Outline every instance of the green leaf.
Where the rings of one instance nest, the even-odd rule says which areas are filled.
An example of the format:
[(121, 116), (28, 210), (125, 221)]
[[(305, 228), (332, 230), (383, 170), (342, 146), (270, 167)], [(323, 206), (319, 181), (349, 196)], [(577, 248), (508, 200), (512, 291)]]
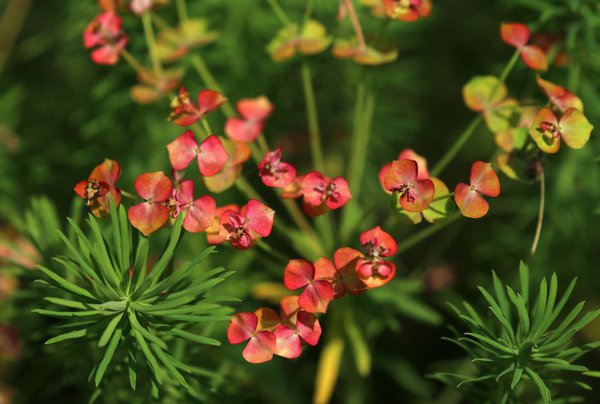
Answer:
[(99, 386), (100, 383), (108, 366), (110, 363), (118, 346), (123, 331), (121, 328), (117, 328), (113, 334), (101, 360), (98, 365), (94, 378), (96, 386)]
[(55, 283), (59, 286), (66, 290), (76, 294), (80, 296), (85, 297), (92, 300), (97, 300), (90, 292), (68, 281), (51, 270), (40, 265), (36, 267), (41, 270), (45, 274)]
[(519, 265), (520, 291), (526, 304), (528, 304), (529, 296), (529, 269), (527, 265), (521, 260)]
[(517, 296), (513, 290), (508, 285), (507, 287), (508, 295), (511, 301), (515, 306), (517, 310), (519, 319), (519, 325), (521, 333), (524, 336), (528, 335), (529, 331), (530, 324), (529, 315), (523, 299), (520, 295)]
[(175, 378), (182, 386), (187, 387), (189, 386), (185, 379), (177, 369), (174, 365), (171, 360), (159, 346), (155, 344), (151, 344), (151, 347), (158, 359), (164, 364), (167, 369)]
[(99, 347), (103, 347), (108, 343), (112, 336), (114, 331), (122, 318), (124, 314), (125, 313), (121, 313), (117, 315), (116, 315), (109, 323), (102, 334), (99, 340), (98, 345)]
[(510, 386), (512, 391), (517, 386), (520, 381), (521, 377), (523, 373), (523, 369), (521, 366), (517, 366), (514, 371)]
[(71, 300), (66, 299), (51, 297), (45, 297), (44, 300), (48, 301), (54, 304), (66, 307), (78, 309), (82, 310), (86, 310), (91, 309), (93, 305), (81, 303), (82, 302)]
[(545, 404), (550, 404), (551, 400), (551, 393), (540, 376), (536, 372), (530, 368), (526, 368), (525, 371), (530, 378), (537, 387), (540, 393), (542, 399)]
[(464, 334), (473, 337), (494, 348), (501, 351), (512, 355), (517, 354), (518, 354), (518, 352), (495, 341), (490, 338), (484, 336), (480, 334), (474, 333), (466, 333)]
[(63, 311), (59, 311), (40, 309), (35, 309), (31, 311), (38, 314), (49, 316), (52, 317), (63, 318), (82, 317), (99, 315), (102, 313), (96, 310), (85, 311), (71, 312)]
[(138, 343), (141, 350), (148, 362), (148, 364), (157, 382), (162, 383), (163, 378), (161, 370), (156, 359), (150, 350), (150, 349), (143, 337), (142, 334), (135, 329), (133, 329), (132, 332), (134, 337)]
[(493, 285), (496, 297), (501, 308), (505, 318), (510, 322), (511, 316), (511, 312), (509, 303), (502, 283), (495, 272), (496, 271), (492, 271)]
[(178, 328), (172, 328), (169, 332), (173, 335), (196, 343), (215, 346), (221, 346), (221, 342), (215, 339), (198, 335)]
[(87, 329), (80, 329), (82, 330), (77, 330), (65, 333), (54, 337), (49, 339), (44, 343), (48, 345), (56, 343), (67, 340), (80, 338), (85, 336), (87, 332)]

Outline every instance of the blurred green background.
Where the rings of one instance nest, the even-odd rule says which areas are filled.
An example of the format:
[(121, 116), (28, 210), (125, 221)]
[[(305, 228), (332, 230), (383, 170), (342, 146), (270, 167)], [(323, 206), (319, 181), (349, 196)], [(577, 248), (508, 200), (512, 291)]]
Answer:
[[(462, 219), (398, 257), (399, 274), (389, 288), (352, 299), (357, 324), (365, 334), (373, 359), (373, 370), (366, 379), (357, 374), (350, 351), (344, 355), (343, 370), (333, 400), (342, 403), (408, 402), (460, 402), (461, 396), (423, 376), (435, 370), (451, 368), (462, 360), (462, 352), (439, 338), (448, 334), (445, 323), (457, 324), (442, 302), (465, 298), (485, 309), (475, 285), (489, 285), (491, 268), (509, 281), (516, 275), (519, 259), (528, 260), (536, 278), (558, 271), (563, 285), (574, 276), (581, 278), (574, 295), (594, 308), (600, 306), (600, 225), (600, 142), (595, 131), (586, 148), (576, 151), (565, 148), (546, 159), (547, 196), (544, 228), (536, 256), (528, 258), (538, 213), (538, 187), (501, 178), (502, 196), (491, 202), (491, 214), (479, 221)], [(82, 31), (99, 11), (95, 1), (17, 1), (26, 12), (21, 30), (11, 22), (17, 36), (11, 53), (6, 53), (6, 36), (1, 38), (5, 60), (0, 72), (0, 217), (5, 226), (24, 211), (33, 196), (46, 195), (55, 203), (61, 219), (68, 214), (73, 197), (72, 187), (107, 156), (123, 164), (122, 188), (131, 190), (134, 177), (142, 172), (169, 169), (165, 145), (183, 132), (168, 120), (168, 98), (147, 106), (133, 103), (128, 89), (136, 83), (135, 72), (123, 62), (111, 67), (93, 65), (82, 43)], [(541, 18), (539, 29), (565, 35), (570, 65), (552, 68), (543, 77), (569, 88), (583, 99), (587, 118), (600, 129), (600, 6), (596, 1), (528, 0), (433, 0), (432, 16), (414, 23), (391, 23), (386, 38), (400, 49), (398, 61), (372, 69), (377, 90), (375, 114), (362, 195), (354, 195), (365, 207), (378, 202), (374, 219), (370, 216), (363, 230), (384, 222), (389, 215), (387, 200), (377, 181), (378, 169), (405, 148), (411, 148), (436, 163), (474, 115), (462, 103), (461, 87), (474, 75), (498, 74), (514, 51), (499, 39), (499, 24), (506, 21), (534, 22)], [(298, 60), (274, 64), (264, 48), (281, 26), (264, 0), (188, 1), (189, 15), (208, 19), (210, 26), (222, 33), (217, 42), (199, 50), (230, 100), (265, 94), (277, 105), (264, 134), (271, 145), (284, 144), (286, 157), (304, 172), (311, 170), (304, 103)], [(21, 330), (23, 360), (2, 365), (3, 384), (23, 394), (14, 398), (24, 402), (83, 402), (91, 396), (92, 386), (85, 381), (94, 353), (88, 348), (42, 350), (41, 345), (51, 321), (4, 304), (3, 321), (10, 321)], [(242, 363), (239, 346), (190, 351), (200, 366), (218, 370), (221, 379), (210, 377), (205, 391), (213, 402), (309, 403), (320, 347), (308, 349), (298, 361), (278, 360), (256, 367)], [(329, 175), (342, 175), (347, 158), (359, 65), (333, 58), (329, 51), (309, 59), (313, 74)], [(260, 304), (251, 288), (262, 281), (281, 281), (284, 267), (255, 251), (238, 253), (224, 246), (218, 259), (238, 273), (223, 288), (243, 300), (236, 311), (253, 310)], [(483, 125), (442, 176), (449, 185), (467, 179), (472, 160), (490, 160), (495, 148), (492, 136)], [(535, 74), (519, 63), (507, 83), (513, 96), (543, 98), (535, 84)], [(335, 36), (351, 35), (350, 25), (336, 21), (338, 1), (317, 0), (314, 15)], [(131, 41), (127, 49), (142, 60), (147, 60), (141, 21), (131, 14), (123, 19)], [(426, 225), (412, 226), (396, 222), (387, 230), (401, 241)], [(204, 86), (190, 65), (182, 82), (193, 95)], [(380, 22), (361, 6), (360, 17), (366, 33), (376, 33)], [(122, 388), (106, 401), (146, 401), (144, 392), (133, 394)], [(300, 20), (304, 5), (302, 0), (280, 1), (291, 18)], [(183, 252), (191, 255), (203, 242), (202, 236), (187, 237)], [(435, 291), (431, 279), (442, 272), (450, 275), (450, 284)], [(156, 11), (168, 24), (177, 22), (174, 5)], [(578, 336), (586, 340), (600, 337), (600, 321)], [(235, 188), (217, 197), (219, 204), (241, 199)], [(259, 188), (255, 166), (248, 162), (243, 174)], [(295, 252), (282, 240), (271, 240), (291, 259)], [(223, 117), (213, 113), (210, 126), (222, 129)], [(598, 352), (585, 359), (592, 367), (599, 362)], [(224, 341), (224, 326), (214, 332)], [(3, 0), (0, 9), (6, 9), (10, 1)], [(29, 299), (26, 289), (18, 299)]]

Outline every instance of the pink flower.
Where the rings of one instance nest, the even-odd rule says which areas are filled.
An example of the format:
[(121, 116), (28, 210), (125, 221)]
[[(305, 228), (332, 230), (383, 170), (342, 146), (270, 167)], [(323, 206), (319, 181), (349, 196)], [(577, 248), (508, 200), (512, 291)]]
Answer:
[[(417, 179), (421, 180), (429, 178), (429, 173), (427, 164), (427, 160), (422, 156), (418, 154), (411, 149), (403, 149), (399, 154), (397, 160), (414, 160), (417, 164)], [(390, 169), (392, 165), (392, 162), (389, 162), (382, 167), (379, 173), (379, 180), (382, 187), (385, 191), (385, 178)], [(386, 192), (391, 193), (387, 189)]]
[(190, 180), (186, 180), (173, 190), (172, 196), (169, 202), (169, 206), (171, 209), (171, 217), (176, 218), (182, 213), (186, 214), (183, 224), (184, 229), (193, 233), (204, 231), (212, 225), (214, 216), (216, 212), (216, 201), (210, 196), (206, 195), (194, 200), (194, 181)]
[(173, 191), (173, 187), (171, 181), (167, 178), (162, 171), (141, 174), (137, 177), (134, 184), (135, 188), (138, 193), (145, 201), (137, 204), (129, 208), (128, 213), (129, 219), (133, 226), (146, 236), (157, 230), (165, 224), (169, 218), (170, 210), (167, 206), (167, 202), (171, 196)]
[(181, 87), (177, 96), (171, 102), (171, 112), (169, 119), (179, 126), (189, 126), (201, 119), (207, 114), (215, 110), (227, 101), (227, 98), (216, 91), (207, 89), (199, 92), (197, 100), (197, 106), (192, 103), (189, 97), (189, 93), (186, 91), (185, 87)]
[(249, 362), (254, 364), (267, 362), (272, 359), (276, 346), (276, 339), (275, 335), (272, 331), (264, 330), (259, 327), (259, 318), (256, 313), (247, 312), (243, 313), (238, 313), (233, 316), (227, 330), (228, 339), (230, 344), (239, 344), (248, 341), (242, 353), (243, 357)]
[(281, 161), (281, 146), (272, 152), (268, 152), (258, 165), (259, 175), (266, 186), (278, 188), (285, 188), (295, 180), (296, 176), (296, 170), (294, 166), (288, 163)]
[(92, 60), (97, 64), (106, 65), (112, 65), (118, 62), (120, 54), (129, 40), (122, 29), (122, 18), (112, 11), (106, 11), (98, 16), (89, 24), (84, 32), (84, 44), (85, 48), (95, 48), (91, 55)]
[(331, 276), (328, 272), (323, 273), (312, 263), (306, 260), (300, 259), (294, 259), (289, 261), (285, 269), (284, 276), (284, 284), (287, 289), (294, 290), (304, 288), (299, 298), (299, 306), (304, 310), (311, 313), (317, 313), (315, 312), (325, 313), (330, 302), (334, 297), (334, 291), (331, 282)]
[(116, 207), (121, 202), (121, 190), (114, 185), (121, 175), (121, 166), (118, 162), (105, 158), (104, 162), (94, 168), (90, 174), (87, 180), (82, 180), (75, 185), (74, 190), (80, 197), (86, 200), (86, 204), (90, 209), (91, 213), (98, 217), (106, 216), (109, 212), (109, 194), (113, 199)]
[(273, 106), (266, 96), (262, 96), (252, 99), (243, 99), (238, 102), (236, 106), (241, 118), (230, 118), (226, 123), (225, 128), (225, 132), (227, 136), (234, 140), (242, 142), (251, 142), (257, 139), (263, 131), (265, 119), (272, 113)]
[(335, 210), (345, 205), (352, 196), (346, 179), (342, 177), (329, 178), (320, 173), (315, 171), (308, 174), (303, 178), (302, 187), (303, 201), (305, 206), (305, 210), (309, 215), (314, 216), (324, 213), (329, 209)]
[(504, 42), (518, 49), (521, 57), (527, 66), (533, 69), (543, 71), (547, 70), (547, 61), (545, 53), (536, 45), (527, 45), (530, 38), (530, 30), (526, 25), (519, 23), (503, 23), (501, 26), (501, 36)]
[(464, 217), (479, 218), (487, 214), (489, 207), (489, 203), (480, 195), (485, 195), (491, 197), (497, 197), (500, 193), (500, 186), (498, 177), (492, 168), (491, 164), (480, 161), (476, 161), (472, 165), (470, 177), (470, 185), (460, 183), (456, 185), (454, 199)]
[(384, 188), (388, 191), (398, 193), (401, 207), (405, 210), (411, 212), (419, 212), (425, 210), (429, 205), (433, 199), (435, 192), (433, 181), (427, 178), (423, 179), (419, 179), (417, 162), (413, 160), (395, 160), (389, 169), (384, 180)]
[(257, 200), (251, 199), (239, 212), (232, 210), (228, 210), (223, 213), (220, 219), (220, 233), (222, 237), (236, 248), (241, 249), (246, 249), (252, 246), (256, 241), (262, 237), (267, 237), (271, 232), (273, 224), (275, 211), (271, 209)]
[(197, 159), (198, 166), (201, 174), (204, 176), (212, 176), (220, 172), (223, 168), (228, 158), (228, 155), (222, 143), (218, 137), (214, 135), (208, 137), (199, 145), (192, 131), (187, 130), (179, 137), (167, 145), (170, 160), (172, 167), (176, 170), (183, 170), (188, 167), (192, 160)]

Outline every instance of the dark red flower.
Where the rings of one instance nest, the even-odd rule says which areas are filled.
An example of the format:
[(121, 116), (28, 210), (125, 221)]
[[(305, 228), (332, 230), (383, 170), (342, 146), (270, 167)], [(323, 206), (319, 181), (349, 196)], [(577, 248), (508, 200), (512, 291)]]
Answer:
[(92, 51), (91, 58), (95, 63), (105, 65), (111, 65), (117, 63), (121, 52), (127, 44), (128, 39), (122, 29), (122, 19), (114, 11), (106, 11), (95, 18), (87, 27), (84, 33), (84, 46), (87, 48), (96, 48)]

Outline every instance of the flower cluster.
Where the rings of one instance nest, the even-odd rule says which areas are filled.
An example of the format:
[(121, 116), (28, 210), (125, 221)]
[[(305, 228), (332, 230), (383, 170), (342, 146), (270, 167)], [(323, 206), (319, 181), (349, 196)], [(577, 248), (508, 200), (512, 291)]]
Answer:
[[(465, 103), (469, 109), (482, 113), (486, 125), (493, 133), (499, 152), (496, 156), (495, 161), (499, 169), (510, 178), (526, 180), (539, 177), (542, 165), (540, 159), (540, 151), (544, 153), (557, 153), (563, 140), (567, 146), (576, 149), (582, 148), (589, 140), (593, 127), (583, 113), (583, 104), (580, 98), (567, 89), (537, 76), (536, 83), (547, 98), (547, 102), (533, 102), (529, 100), (520, 101), (509, 96), (508, 88), (501, 79), (493, 76), (475, 76), (463, 88), (463, 95)], [(530, 30), (524, 24), (513, 23), (501, 25), (501, 36), (504, 41), (516, 47), (526, 65), (537, 70), (546, 70), (546, 55), (542, 49), (535, 45), (527, 45), (530, 37)]]
[(479, 218), (487, 214), (490, 205), (479, 195), (482, 194), (493, 198), (500, 194), (500, 186), (498, 177), (492, 168), (491, 164), (479, 161), (473, 162), (471, 170), (470, 185), (462, 183), (457, 184), (454, 192), (450, 193), (448, 188), (443, 181), (435, 177), (430, 178), (426, 159), (416, 153), (411, 149), (407, 149), (400, 152), (398, 159), (383, 166), (380, 171), (379, 176), (380, 183), (385, 191), (393, 194), (394, 200), (398, 207), (398, 212), (414, 223), (420, 223), (423, 219), (432, 223), (446, 217), (448, 212), (448, 200), (453, 196), (456, 204), (463, 216), (471, 218)]
[(291, 259), (284, 269), (284, 285), (288, 290), (301, 291), (299, 295), (292, 295), (281, 298), (279, 314), (270, 308), (263, 307), (253, 312), (236, 313), (232, 318), (227, 331), (228, 339), (232, 345), (247, 342), (242, 354), (249, 363), (261, 363), (271, 360), (275, 355), (287, 358), (296, 358), (301, 355), (303, 345), (316, 345), (320, 338), (322, 330), (318, 315), (326, 313), (331, 302), (347, 294), (356, 295), (368, 290), (382, 286), (394, 279), (396, 272), (396, 265), (388, 259), (397, 252), (397, 245), (393, 237), (378, 226), (359, 235), (362, 251), (346, 247), (342, 247), (335, 251), (333, 259), (321, 258), (313, 262), (302, 259)]

